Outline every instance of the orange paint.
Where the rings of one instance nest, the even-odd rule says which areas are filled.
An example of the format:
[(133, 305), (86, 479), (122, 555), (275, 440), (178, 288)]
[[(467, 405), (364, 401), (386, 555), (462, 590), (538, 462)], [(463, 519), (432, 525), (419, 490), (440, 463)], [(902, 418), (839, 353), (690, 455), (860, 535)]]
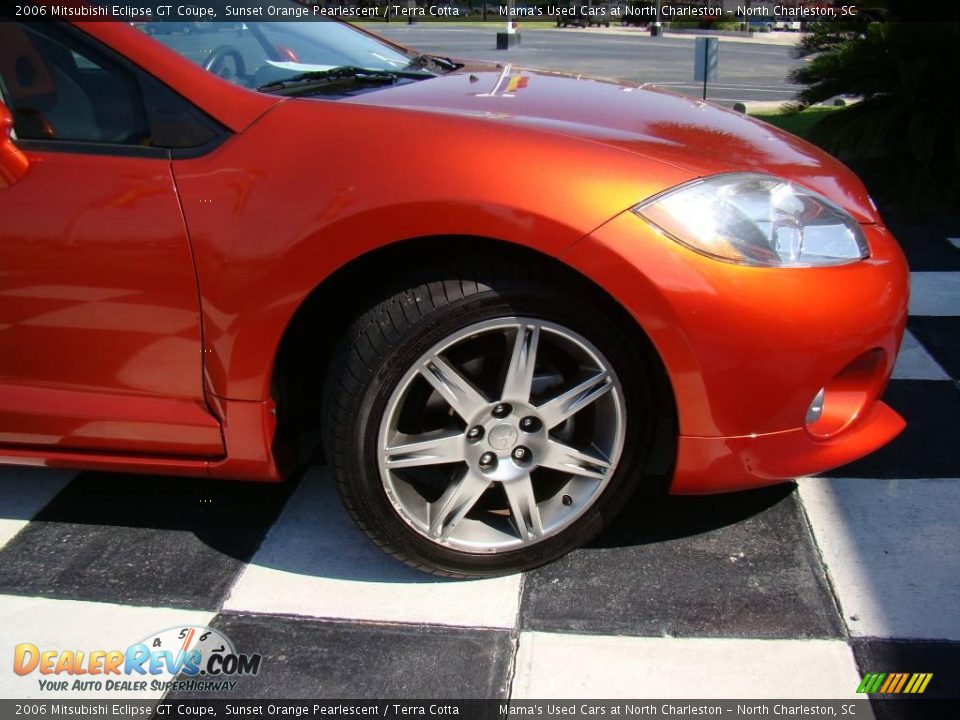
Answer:
[[(444, 76), (342, 99), (290, 99), (254, 92), (214, 76), (124, 23), (95, 22), (75, 26), (148, 71), (231, 131), (223, 144), (200, 157), (165, 159), (26, 150), (27, 172), (0, 191), (0, 265), (8, 271), (0, 282), (0, 462), (275, 481), (284, 475), (275, 453), (274, 363), (281, 339), (302, 302), (342, 267), (379, 249), (426, 237), (483, 238), (559, 260), (597, 285), (624, 308), (654, 343), (669, 376), (681, 424), (673, 492), (712, 492), (756, 486), (826, 469), (875, 450), (901, 431), (903, 420), (878, 400), (893, 368), (906, 320), (909, 277), (903, 255), (856, 177), (836, 160), (798, 139), (743, 116), (659, 90), (525, 70), (509, 97), (493, 92), (501, 72), (482, 63)], [(719, 263), (671, 241), (629, 210), (640, 201), (696, 177), (730, 171), (765, 172), (811, 188), (843, 208), (861, 224), (870, 246), (871, 258), (843, 267), (780, 270)], [(807, 429), (805, 411), (821, 387), (828, 387), (825, 420)], [(402, 151), (379, 142), (385, 131), (402, 141)], [(355, 312), (355, 308), (330, 307), (329, 313)], [(51, 188), (70, 188), (52, 199)]]

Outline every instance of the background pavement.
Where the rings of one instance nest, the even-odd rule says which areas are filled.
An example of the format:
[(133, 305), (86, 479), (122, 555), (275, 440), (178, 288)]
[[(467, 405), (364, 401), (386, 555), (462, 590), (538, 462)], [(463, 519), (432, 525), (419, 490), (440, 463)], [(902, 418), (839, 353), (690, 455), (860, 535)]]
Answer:
[[(38, 688), (37, 675), (18, 677), (11, 670), (13, 644), (85, 650), (123, 648), (173, 626), (210, 625), (229, 637), (240, 652), (264, 654), (262, 673), (241, 680), (233, 696), (260, 698), (685, 698), (853, 698), (863, 672), (933, 672), (926, 697), (960, 697), (960, 524), (957, 520), (960, 492), (960, 228), (894, 226), (911, 261), (913, 292), (908, 336), (886, 399), (910, 424), (886, 449), (828, 475), (741, 494), (667, 499), (654, 507), (634, 503), (596, 541), (549, 566), (521, 575), (478, 581), (448, 581), (419, 573), (389, 559), (347, 519), (324, 467), (314, 467), (301, 481), (280, 486), (28, 469), (0, 471), (0, 698), (57, 697)], [(875, 707), (878, 717), (919, 717), (923, 700)]]
[[(438, 23), (410, 26), (392, 23), (366, 26), (396, 42), (439, 55), (512, 63), (519, 66), (556, 70), (660, 85), (688, 95), (702, 96), (702, 83), (693, 81), (695, 40), (693, 36), (668, 36), (654, 39), (642, 31), (624, 32), (541, 29), (522, 30), (522, 45), (506, 51), (496, 49), (496, 27), (451, 27)], [(790, 56), (791, 45), (755, 42), (724, 37), (719, 45), (718, 81), (709, 85), (708, 99), (726, 105), (741, 101), (786, 101), (792, 99), (798, 87), (786, 81), (787, 71), (805, 63)], [(800, 36), (793, 34), (786, 39), (796, 41)]]

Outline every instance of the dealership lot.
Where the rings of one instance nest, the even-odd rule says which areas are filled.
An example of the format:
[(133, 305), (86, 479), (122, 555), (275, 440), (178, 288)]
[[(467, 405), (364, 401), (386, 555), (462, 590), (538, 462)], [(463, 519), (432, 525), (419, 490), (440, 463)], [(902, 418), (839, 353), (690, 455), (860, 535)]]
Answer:
[[(934, 672), (929, 696), (955, 696), (960, 659), (960, 527), (955, 519), (960, 495), (960, 250), (948, 240), (960, 236), (960, 226), (893, 226), (906, 248), (912, 271), (910, 333), (886, 398), (910, 423), (902, 436), (878, 453), (823, 477), (737, 495), (669, 499), (656, 508), (633, 505), (594, 543), (547, 567), (519, 576), (467, 582), (443, 580), (418, 573), (389, 559), (354, 527), (341, 508), (324, 467), (314, 467), (298, 482), (279, 487), (36, 469), (6, 469), (0, 475), (0, 688), (3, 697), (79, 696), (39, 690), (37, 672), (20, 678), (12, 672), (12, 647), (29, 641), (42, 649), (118, 650), (172, 627), (209, 624), (231, 640), (239, 652), (264, 655), (259, 675), (239, 679), (233, 697), (463, 698), (662, 697), (853, 697), (862, 672)], [(158, 698), (163, 692), (149, 689), (115, 694)]]
[[(496, 51), (496, 28), (449, 27), (442, 24), (406, 25), (377, 23), (367, 27), (394, 41), (436, 54), (483, 60), (655, 84), (689, 95), (701, 97), (703, 84), (693, 81), (694, 57), (694, 38), (675, 35), (653, 39), (643, 31), (625, 32), (542, 29), (521, 30), (522, 45), (506, 51)], [(804, 63), (790, 56), (791, 45), (754, 42), (741, 42), (725, 38), (719, 47), (718, 81), (709, 84), (708, 99), (728, 106), (739, 101), (788, 101), (794, 96), (798, 87), (786, 81), (787, 71)]]

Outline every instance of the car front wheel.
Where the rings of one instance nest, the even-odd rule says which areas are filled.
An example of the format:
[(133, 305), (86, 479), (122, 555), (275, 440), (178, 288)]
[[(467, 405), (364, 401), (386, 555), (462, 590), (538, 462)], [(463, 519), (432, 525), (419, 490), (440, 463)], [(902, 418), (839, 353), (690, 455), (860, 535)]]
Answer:
[(362, 528), (385, 550), (415, 567), (450, 576), (482, 576), (522, 570), (548, 562), (591, 539), (619, 510), (640, 478), (651, 447), (654, 417), (648, 356), (588, 294), (555, 276), (518, 267), (491, 268), (484, 278), (458, 264), (419, 284), (400, 289), (358, 317), (343, 340), (330, 369), (325, 400), (324, 445), (346, 507)]

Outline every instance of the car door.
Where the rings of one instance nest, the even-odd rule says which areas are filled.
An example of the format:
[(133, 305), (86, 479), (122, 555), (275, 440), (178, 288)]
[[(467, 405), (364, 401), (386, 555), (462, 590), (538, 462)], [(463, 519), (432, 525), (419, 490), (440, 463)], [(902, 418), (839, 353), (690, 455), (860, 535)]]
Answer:
[(156, 145), (148, 77), (77, 30), (56, 24), (0, 22), (0, 92), (14, 119), (15, 142), (29, 160), (29, 170), (16, 182), (0, 190), (0, 446), (155, 455), (216, 456), (224, 453), (220, 429), (204, 400), (199, 296), (191, 251), (171, 169), (171, 150)]

